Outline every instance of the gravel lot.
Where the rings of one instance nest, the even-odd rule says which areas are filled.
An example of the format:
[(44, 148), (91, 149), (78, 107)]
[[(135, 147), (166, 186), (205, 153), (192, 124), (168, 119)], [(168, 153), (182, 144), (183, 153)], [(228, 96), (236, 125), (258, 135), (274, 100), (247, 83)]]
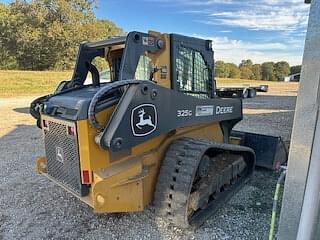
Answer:
[[(48, 180), (36, 174), (34, 159), (44, 154), (40, 130), (34, 126), (34, 121), (27, 113), (27, 108), (30, 102), (34, 97), (20, 97), (18, 98), (0, 98), (0, 177), (1, 181), (0, 190), (0, 239), (233, 239), (267, 239), (268, 230), (271, 213), (273, 192), (278, 174), (264, 170), (257, 170), (252, 180), (222, 208), (200, 228), (194, 232), (183, 231), (170, 227), (163, 220), (155, 218), (152, 206), (142, 213), (130, 214), (107, 214), (95, 215), (90, 208)], [(271, 87), (269, 94), (260, 94), (257, 98), (244, 101), (245, 113), (244, 120), (236, 127), (238, 129), (267, 134), (280, 135), (288, 142), (290, 137), (294, 111), (297, 84), (280, 84)]]

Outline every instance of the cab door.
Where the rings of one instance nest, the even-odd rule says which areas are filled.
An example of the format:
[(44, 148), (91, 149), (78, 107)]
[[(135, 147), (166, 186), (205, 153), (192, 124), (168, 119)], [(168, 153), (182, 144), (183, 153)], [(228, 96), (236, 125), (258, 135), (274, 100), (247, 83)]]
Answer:
[(171, 81), (172, 89), (200, 98), (210, 98), (214, 97), (215, 87), (213, 76), (213, 71), (214, 63), (213, 58), (212, 43), (210, 40), (206, 40), (190, 37), (183, 36), (175, 34), (170, 34), (171, 50), (171, 63), (172, 69), (171, 74)]

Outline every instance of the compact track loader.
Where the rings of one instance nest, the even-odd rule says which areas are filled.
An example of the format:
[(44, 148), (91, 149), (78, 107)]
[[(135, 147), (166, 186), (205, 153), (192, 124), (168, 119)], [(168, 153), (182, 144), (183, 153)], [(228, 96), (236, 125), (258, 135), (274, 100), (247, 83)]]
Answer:
[[(256, 162), (255, 152), (251, 148), (239, 145), (243, 138), (242, 134), (232, 137), (231, 131), (235, 124), (242, 119), (242, 100), (238, 98), (221, 98), (217, 96), (215, 82), (213, 78), (213, 53), (211, 41), (173, 34), (162, 34), (151, 31), (147, 33), (131, 32), (125, 37), (113, 38), (98, 42), (81, 44), (79, 50), (72, 80), (61, 82), (54, 93), (37, 99), (31, 104), (30, 112), (43, 132), (46, 157), (37, 158), (37, 171), (41, 173), (89, 205), (98, 213), (130, 212), (141, 211), (149, 204), (153, 203), (158, 214), (173, 224), (182, 228), (199, 225), (246, 182), (253, 172)], [(108, 61), (110, 72), (110, 81), (100, 82), (99, 72), (92, 62), (95, 57), (103, 57)], [(92, 84), (85, 85), (88, 73), (92, 75)]]

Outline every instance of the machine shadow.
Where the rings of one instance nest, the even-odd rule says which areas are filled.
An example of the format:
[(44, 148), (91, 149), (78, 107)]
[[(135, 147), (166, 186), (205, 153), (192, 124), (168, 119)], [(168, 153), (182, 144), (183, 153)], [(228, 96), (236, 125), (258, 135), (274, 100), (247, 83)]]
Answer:
[(29, 109), (29, 107), (22, 107), (18, 108), (14, 108), (13, 110), (18, 113), (29, 114), (30, 114)]

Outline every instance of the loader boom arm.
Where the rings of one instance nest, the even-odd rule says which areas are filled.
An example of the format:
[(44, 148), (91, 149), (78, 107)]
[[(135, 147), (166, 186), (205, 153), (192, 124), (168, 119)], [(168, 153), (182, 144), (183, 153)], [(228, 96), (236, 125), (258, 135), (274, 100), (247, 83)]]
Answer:
[[(242, 119), (242, 107), (241, 100), (237, 99), (221, 99), (217, 98), (203, 99), (188, 96), (180, 92), (165, 88), (148, 81), (139, 81), (139, 84), (130, 85), (119, 102), (107, 126), (97, 140), (100, 146), (105, 149), (109, 148), (113, 151), (117, 151), (130, 148), (152, 138), (171, 131), (177, 128), (215, 122), (224, 122), (231, 121), (233, 126)], [(142, 127), (147, 130), (141, 130)], [(233, 127), (229, 126), (230, 130)], [(147, 128), (143, 127), (147, 125)]]

